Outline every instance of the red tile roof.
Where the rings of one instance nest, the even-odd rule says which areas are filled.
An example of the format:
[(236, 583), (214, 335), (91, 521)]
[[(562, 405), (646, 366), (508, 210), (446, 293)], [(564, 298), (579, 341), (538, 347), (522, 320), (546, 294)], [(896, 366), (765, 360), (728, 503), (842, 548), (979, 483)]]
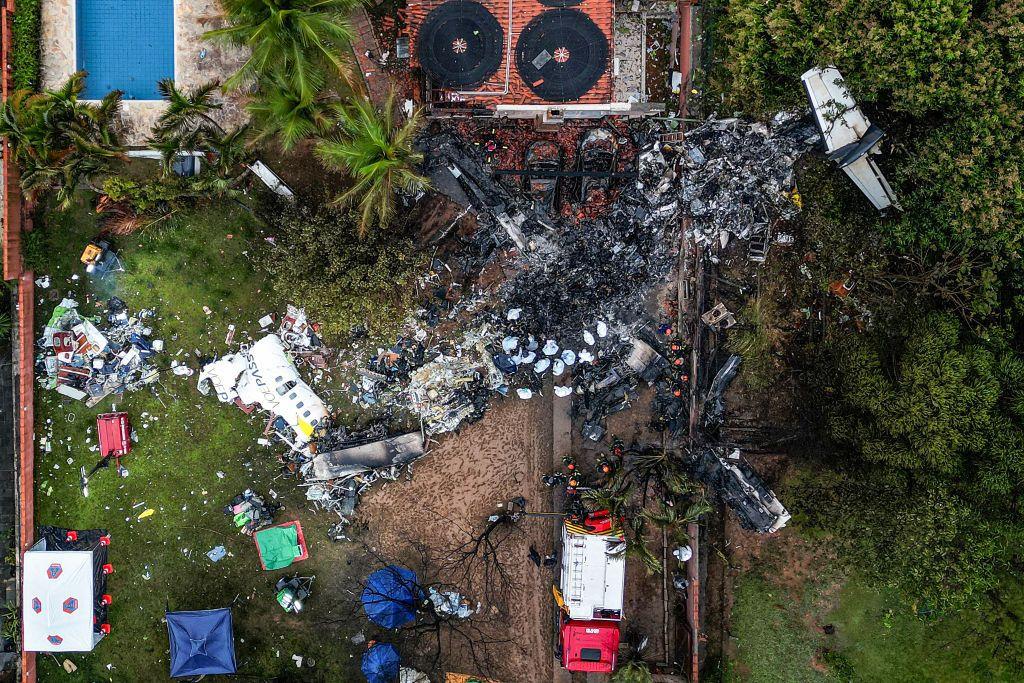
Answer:
[[(512, 54), (505, 48), (505, 54), (497, 70), (485, 83), (472, 89), (474, 91), (495, 91), (494, 95), (462, 97), (453, 91), (445, 91), (439, 96), (435, 93), (434, 101), (461, 101), (478, 106), (492, 106), (498, 104), (570, 104), (565, 102), (555, 103), (539, 98), (522, 79), (516, 69), (514, 52), (521, 30), (534, 18), (553, 7), (543, 5), (537, 0), (512, 0), (511, 30), (509, 26), (509, 0), (476, 0), (493, 14), (505, 32), (505, 47), (511, 31)], [(613, 102), (613, 88), (611, 72), (611, 65), (614, 53), (614, 38), (613, 31), (615, 7), (614, 0), (582, 0), (581, 4), (570, 8), (587, 14), (608, 39), (608, 62), (603, 73), (595, 85), (574, 103), (597, 104)], [(420, 25), (428, 13), (447, 0), (408, 0), (408, 23), (410, 35), (411, 64), (415, 69), (420, 66), (416, 59), (416, 40)], [(506, 61), (511, 59), (509, 92), (503, 95)]]

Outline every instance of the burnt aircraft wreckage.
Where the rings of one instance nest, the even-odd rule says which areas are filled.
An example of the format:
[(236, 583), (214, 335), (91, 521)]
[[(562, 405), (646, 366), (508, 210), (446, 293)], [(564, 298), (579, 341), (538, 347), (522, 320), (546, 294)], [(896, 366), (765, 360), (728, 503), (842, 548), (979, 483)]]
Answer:
[[(395, 345), (369, 360), (359, 391), (366, 404), (392, 405), (418, 413), (426, 435), (449, 432), (482, 417), (494, 395), (528, 399), (543, 390), (545, 377), (552, 377), (556, 400), (573, 396), (573, 410), (585, 438), (596, 442), (606, 438), (605, 418), (634, 404), (642, 386), (658, 387), (652, 407), (660, 427), (674, 437), (686, 430), (685, 399), (662, 387), (678, 386), (684, 371), (672, 361), (645, 309), (646, 298), (670, 276), (677, 256), (679, 220), (684, 202), (706, 204), (694, 231), (699, 243), (710, 244), (723, 231), (742, 240), (766, 230), (769, 223), (790, 217), (797, 211), (786, 193), (793, 191), (792, 163), (816, 138), (814, 129), (790, 116), (769, 127), (735, 121), (710, 121), (697, 131), (694, 145), (662, 143), (662, 125), (648, 121), (617, 129), (614, 134), (636, 151), (639, 169), (618, 173), (624, 178), (603, 212), (581, 224), (532, 200), (521, 181), (504, 182), (476, 147), (445, 124), (420, 141), (432, 187), (475, 216), (477, 228), (462, 238), (449, 270), (478, 274), (499, 263), (507, 275), (497, 287), (461, 289), (456, 301), (436, 299), (426, 302)], [(782, 527), (789, 516), (775, 498), (766, 505), (766, 489), (748, 465), (734, 469), (703, 467), (703, 480), (744, 517), (746, 527), (769, 533)], [(725, 164), (720, 160), (751, 141), (757, 143), (742, 164)], [(451, 320), (462, 334), (437, 338), (432, 329)], [(765, 524), (744, 510), (775, 509), (777, 518)], [(713, 186), (706, 179), (710, 172), (717, 178)], [(734, 504), (747, 495), (747, 505)]]

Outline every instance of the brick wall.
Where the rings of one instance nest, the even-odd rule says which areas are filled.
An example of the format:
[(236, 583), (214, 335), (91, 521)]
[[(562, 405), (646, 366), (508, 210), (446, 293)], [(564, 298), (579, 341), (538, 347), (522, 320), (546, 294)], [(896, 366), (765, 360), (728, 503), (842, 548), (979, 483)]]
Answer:
[[(17, 478), (16, 501), (18, 544), (22, 552), (34, 542), (34, 418), (33, 403), (34, 277), (32, 272), (23, 270), (21, 239), (23, 231), (31, 230), (31, 222), (25, 212), (18, 174), (5, 139), (2, 153), (3, 165), (0, 171), (0, 196), (2, 227), (2, 247), (3, 275), (5, 280), (17, 280), (17, 304), (14, 341), (17, 345), (11, 370), (16, 389), (15, 401), (16, 417), (13, 421), (14, 441), (17, 448), (12, 465)], [(6, 0), (0, 10), (0, 34), (3, 48), (0, 52), (0, 95), (5, 102), (12, 88), (10, 78), (11, 20), (16, 9), (16, 0)], [(21, 682), (36, 683), (36, 653), (21, 652)]]

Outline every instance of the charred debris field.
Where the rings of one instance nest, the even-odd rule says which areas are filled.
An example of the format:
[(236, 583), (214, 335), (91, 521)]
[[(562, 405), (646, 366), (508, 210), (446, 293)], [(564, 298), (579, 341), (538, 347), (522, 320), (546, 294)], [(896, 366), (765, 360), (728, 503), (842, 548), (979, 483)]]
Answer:
[[(557, 141), (581, 154), (607, 155), (608, 174), (560, 178), (550, 202), (513, 170), (521, 133), (434, 124), (417, 139), (431, 194), (405, 199), (410, 218), (394, 230), (410, 241), (413, 269), (395, 291), (397, 340), (368, 327), (333, 336), (302, 305), (324, 310), (314, 291), (283, 279), (275, 263), (289, 257), (290, 224), (313, 214), (263, 202), (203, 204), (129, 236), (111, 236), (101, 245), (114, 259), (102, 273), (83, 273), (76, 252), (102, 229), (90, 194), (81, 192), (70, 212), (54, 212), (38, 225), (47, 260), (40, 264), (39, 371), (37, 486), (40, 518), (61, 528), (102, 527), (127, 551), (107, 583), (117, 598), (108, 609), (113, 649), (69, 659), (99, 677), (137, 679), (148, 666), (167, 666), (162, 610), (228, 604), (234, 612), (240, 670), (284, 671), (297, 667), (320, 680), (351, 674), (380, 625), (358, 619), (358, 587), (379, 567), (406, 565), (440, 598), (396, 638), (407, 661), (425, 671), (457, 668), (523, 681), (522, 670), (554, 670), (548, 583), (559, 584), (563, 522), (608, 514), (625, 550), (625, 613), (652, 627), (645, 650), (653, 668), (681, 672), (692, 633), (685, 606), (698, 600), (686, 568), (698, 540), (687, 537), (713, 501), (723, 501), (746, 529), (765, 533), (785, 526), (790, 514), (735, 448), (714, 441), (737, 360), (722, 368), (704, 353), (701, 329), (722, 326), (702, 321), (679, 291), (680, 263), (752, 238), (795, 215), (793, 163), (815, 133), (795, 117), (781, 117), (769, 126), (711, 119), (681, 145), (660, 122), (563, 126)], [(302, 526), (302, 556), (288, 572), (264, 573), (267, 549), (254, 539), (266, 528), (296, 521)], [(130, 416), (134, 448), (115, 464), (100, 456), (96, 415), (121, 412)], [(295, 572), (316, 578), (303, 613), (281, 612), (274, 584)], [(84, 330), (92, 345), (70, 351), (75, 372), (63, 370), (62, 335)], [(438, 476), (437, 491), (417, 491), (407, 505), (377, 503)], [(353, 656), (340, 656), (312, 634), (325, 629)], [(288, 382), (283, 392), (264, 394), (253, 388), (271, 381)], [(475, 143), (499, 138), (503, 160)], [(353, 296), (344, 284), (327, 286), (326, 296)], [(696, 440), (689, 429), (694, 404), (701, 417)], [(61, 661), (45, 659), (39, 669), (48, 677)], [(470, 461), (486, 447), (486, 473)]]
[[(294, 140), (272, 158), (282, 175), (231, 146), (231, 133), (203, 116), (162, 119), (154, 135), (183, 128), (189, 142), (217, 148), (199, 156), (174, 152), (163, 169), (138, 159), (66, 196), (35, 197), (36, 226), (24, 247), (36, 287), (34, 343), (36, 521), (67, 550), (111, 558), (92, 579), (94, 624), (71, 622), (93, 640), (92, 652), (62, 651), (63, 635), (43, 632), (42, 612), (74, 615), (79, 602), (23, 604), (24, 639), (42, 638), (56, 649), (38, 657), (38, 677), (136, 681), (218, 658), (212, 671), (279, 680), (546, 682), (587, 671), (620, 681), (771, 680), (944, 680), (961, 660), (979, 680), (1012, 680), (1019, 667), (1020, 606), (1013, 512), (1020, 481), (1021, 368), (1012, 305), (998, 324), (995, 311), (1016, 280), (975, 248), (916, 235), (906, 149), (892, 149), (835, 67), (802, 73), (807, 101), (762, 117), (611, 117), (550, 123), (466, 115), (425, 119), (394, 100), (341, 107), (321, 140)], [(611, 87), (602, 74), (579, 67), (577, 51), (608, 49), (597, 25), (559, 9), (574, 32), (571, 52), (538, 30), (526, 42), (543, 54), (523, 63), (548, 78), (513, 85), (551, 95), (561, 86)], [(651, 97), (673, 99), (671, 25), (660, 13), (649, 21)], [(217, 658), (204, 650), (215, 637), (192, 635), (183, 661), (173, 612), (223, 608)], [(428, 66), (452, 79), (474, 42), (441, 32)], [(494, 52), (502, 31), (475, 2), (469, 16)], [(431, 26), (453, 8), (417, 8)], [(388, 148), (356, 173), (351, 166), (376, 146)], [(377, 11), (371, 20), (385, 30), (402, 32)], [(265, 102), (251, 111), (264, 120), (277, 110)]]

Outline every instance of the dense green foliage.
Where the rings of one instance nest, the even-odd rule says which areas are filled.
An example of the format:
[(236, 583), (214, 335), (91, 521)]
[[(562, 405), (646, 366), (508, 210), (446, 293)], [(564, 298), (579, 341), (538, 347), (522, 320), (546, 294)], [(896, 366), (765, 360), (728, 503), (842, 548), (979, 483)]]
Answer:
[(720, 28), (723, 47), (717, 70), (719, 86), (733, 104), (758, 112), (803, 103), (799, 74), (812, 66), (833, 64), (841, 70), (853, 94), (894, 137), (893, 181), (906, 211), (881, 226), (896, 247), (918, 249), (931, 258), (965, 257), (950, 278), (950, 286), (983, 285), (969, 302), (972, 314), (985, 315), (1000, 311), (1002, 287), (1006, 281), (1019, 278), (1024, 204), (1019, 167), (1024, 151), (1024, 7), (1019, 0), (1003, 0), (977, 5), (961, 0), (843, 2), (836, 0), (810, 3), (799, 0), (765, 3), (755, 0), (722, 0), (725, 15)]
[(21, 185), (30, 201), (34, 201), (45, 193), (54, 192), (59, 207), (68, 208), (78, 183), (87, 181), (109, 170), (113, 163), (123, 158), (123, 149), (115, 129), (122, 94), (118, 90), (108, 94), (97, 105), (78, 100), (85, 86), (85, 72), (74, 73), (58, 90), (39, 93), (23, 90), (16, 91), (4, 105), (0, 122), (0, 135), (6, 136), (12, 145), (21, 171)]
[(352, 34), (347, 14), (359, 4), (358, 0), (221, 0), (229, 23), (227, 27), (208, 32), (205, 36), (249, 49), (251, 55), (227, 83), (228, 87), (236, 88), (271, 77), (281, 77), (288, 88), (304, 98), (312, 98), (325, 83), (331, 71), (338, 73), (345, 69), (345, 56)]
[(339, 135), (320, 141), (316, 153), (328, 167), (348, 172), (355, 184), (336, 199), (340, 205), (358, 205), (360, 213), (360, 235), (374, 225), (387, 226), (394, 216), (398, 191), (411, 192), (426, 187), (428, 180), (417, 172), (416, 167), (422, 162), (422, 154), (414, 148), (415, 136), (422, 124), (421, 112), (417, 111), (405, 122), (398, 122), (393, 91), (382, 109), (377, 109), (367, 98), (357, 98), (335, 108)]
[(778, 334), (774, 322), (774, 306), (768, 299), (754, 298), (742, 311), (740, 315), (741, 325), (729, 335), (728, 343), (729, 351), (740, 355), (744, 358), (740, 371), (747, 386), (754, 390), (765, 390), (776, 381), (779, 374), (778, 362), (775, 357)]
[(12, 51), (11, 56), (12, 76), (14, 88), (18, 90), (33, 90), (38, 86), (40, 75), (40, 0), (18, 0), (11, 26)]
[(334, 104), (328, 95), (321, 93), (309, 98), (305, 98), (289, 87), (280, 78), (275, 76), (265, 82), (262, 88), (246, 107), (253, 125), (257, 132), (256, 141), (263, 141), (276, 136), (284, 150), (290, 150), (303, 140), (326, 133), (333, 122), (332, 112)]
[(223, 187), (218, 188), (217, 183), (211, 183), (211, 190), (225, 190), (237, 183), (253, 156), (248, 147), (250, 132), (248, 126), (242, 126), (226, 132), (212, 116), (224, 106), (212, 97), (219, 84), (211, 82), (188, 91), (180, 91), (172, 79), (163, 79), (158, 84), (159, 90), (168, 103), (167, 107), (158, 119), (149, 142), (152, 148), (161, 152), (165, 177), (171, 175), (173, 165), (180, 154), (199, 151), (206, 153), (201, 168), (203, 176), (212, 175), (222, 181)]
[(808, 500), (800, 504), (818, 524), (843, 531), (842, 535), (858, 555), (868, 559), (866, 570), (908, 596), (942, 608), (958, 608), (994, 587), (999, 569), (1012, 559), (1017, 547), (1009, 541), (1024, 531), (1017, 522), (1024, 500), (1024, 360), (996, 344), (984, 344), (969, 334), (955, 317), (933, 312), (913, 321), (902, 334), (847, 335), (835, 344), (833, 395), (826, 412), (830, 437), (859, 457), (848, 463), (839, 479), (825, 483), (838, 504), (825, 503), (808, 489)]
[(298, 141), (325, 131), (329, 119), (326, 107), (330, 92), (340, 86), (343, 91), (350, 91), (348, 77), (351, 70), (349, 45), (352, 37), (349, 15), (361, 0), (222, 0), (229, 26), (208, 32), (207, 37), (245, 48), (251, 56), (226, 83), (227, 88), (239, 89), (255, 85), (253, 97), (247, 108), (262, 139), (277, 135), (284, 149), (291, 149)]
[[(801, 541), (797, 566), (808, 565), (798, 582), (793, 580), (793, 554), (785, 551), (786, 541), (760, 560), (765, 566), (737, 577), (729, 631), (736, 654), (725, 668), (724, 682), (734, 683), (817, 681), (839, 683), (878, 682), (895, 683), (979, 683), (983, 681), (1006, 683), (1019, 681), (1024, 660), (1024, 586), (1015, 576), (1003, 575), (995, 599), (983, 595), (978, 607), (943, 616), (919, 603), (916, 608), (899, 599), (898, 594), (875, 585), (863, 575), (838, 572), (830, 556), (815, 557), (833, 545), (832, 539), (824, 539), (808, 547)], [(715, 680), (706, 667), (702, 679)], [(827, 623), (835, 628), (831, 634), (822, 629)]]
[(111, 223), (124, 222), (124, 229), (113, 229), (117, 233), (130, 232), (134, 229), (176, 210), (211, 204), (216, 200), (241, 195), (230, 183), (227, 187), (214, 171), (208, 170), (195, 176), (183, 177), (173, 175), (145, 180), (137, 180), (121, 175), (112, 175), (105, 179), (101, 187), (101, 192), (109, 201), (101, 201), (98, 211), (108, 215), (106, 228), (115, 228)]
[(996, 598), (1000, 571), (1019, 559), (1024, 479), (1024, 358), (1020, 354), (1024, 305), (1021, 248), (1024, 237), (1024, 194), (1021, 190), (1020, 162), (1024, 154), (1024, 5), (1018, 0), (974, 4), (958, 0), (875, 2), (722, 0), (714, 81), (731, 105), (758, 113), (805, 104), (799, 75), (813, 66), (835, 65), (868, 115), (891, 135), (882, 161), (905, 210), (878, 219), (835, 168), (836, 182), (821, 184), (817, 167), (805, 189), (804, 229), (814, 262), (788, 264), (810, 276), (794, 275), (791, 291), (775, 293), (777, 306), (817, 310), (831, 280), (852, 278), (855, 294), (835, 305), (820, 337), (794, 331), (790, 355), (808, 391), (808, 414), (823, 430), (826, 468), (798, 494), (798, 513), (836, 534), (863, 569), (910, 600), (945, 611)]
[(112, 200), (116, 202), (129, 204), (137, 213), (148, 213), (160, 210), (180, 198), (181, 190), (175, 182), (165, 182), (165, 178), (146, 181), (133, 180), (123, 176), (112, 176), (105, 180), (102, 186), (102, 192)]
[(647, 665), (642, 662), (634, 661), (625, 664), (617, 669), (611, 679), (611, 683), (651, 683), (653, 678)]
[(392, 233), (373, 231), (362, 234), (357, 218), (346, 212), (324, 209), (317, 212), (299, 208), (285, 210), (278, 223), (273, 245), (268, 246), (257, 260), (270, 275), (275, 293), (281, 298), (305, 307), (311, 318), (320, 322), (324, 336), (335, 340), (361, 326), (374, 338), (391, 338), (402, 322), (414, 296), (413, 280), (421, 264), (411, 240)]
[(1024, 483), (1024, 361), (1007, 350), (995, 350), (965, 334), (960, 322), (947, 314), (933, 313), (915, 321), (902, 338), (850, 335), (841, 342), (837, 398), (830, 426), (836, 440), (849, 444), (868, 462), (884, 464), (900, 471), (956, 481), (980, 500), (996, 494), (1012, 507), (1023, 503)]

